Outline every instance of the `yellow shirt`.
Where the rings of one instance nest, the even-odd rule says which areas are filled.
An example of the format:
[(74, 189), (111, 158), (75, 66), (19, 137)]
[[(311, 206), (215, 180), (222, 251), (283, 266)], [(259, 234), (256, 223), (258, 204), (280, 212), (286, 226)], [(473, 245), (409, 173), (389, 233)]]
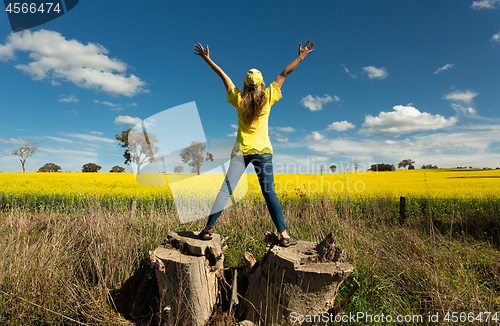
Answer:
[(235, 107), (238, 115), (238, 130), (236, 142), (233, 148), (232, 155), (241, 154), (245, 155), (269, 153), (273, 153), (268, 131), (268, 122), (271, 106), (283, 97), (280, 89), (276, 82), (272, 82), (264, 91), (266, 95), (267, 101), (260, 114), (253, 122), (251, 125), (247, 125), (243, 118), (243, 110), (241, 107), (242, 97), (243, 93), (238, 90), (238, 88), (232, 85), (228, 88), (227, 101)]

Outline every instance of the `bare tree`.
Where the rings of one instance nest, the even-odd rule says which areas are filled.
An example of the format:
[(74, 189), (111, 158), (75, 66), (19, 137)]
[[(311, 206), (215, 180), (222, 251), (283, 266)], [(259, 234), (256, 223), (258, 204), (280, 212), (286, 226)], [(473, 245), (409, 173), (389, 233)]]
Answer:
[(326, 168), (326, 165), (324, 164), (320, 164), (319, 166), (320, 174), (322, 175)]
[(213, 161), (213, 155), (207, 151), (206, 158), (203, 158), (203, 153), (207, 147), (200, 142), (193, 141), (189, 147), (184, 148), (180, 155), (183, 163), (188, 163), (188, 165), (192, 167), (192, 173), (196, 172), (199, 176), (201, 167), (205, 161)]
[(137, 164), (137, 175), (140, 175), (141, 166), (146, 163), (153, 163), (159, 161), (161, 157), (160, 148), (155, 146), (159, 141), (154, 134), (145, 132), (146, 131), (139, 132), (137, 129), (133, 128), (123, 132), (122, 135), (126, 135), (127, 142), (123, 142), (123, 139), (117, 136), (117, 139), (123, 143), (122, 146), (128, 148), (124, 155), (127, 163), (127, 150), (128, 152), (128, 161)]
[(120, 136), (118, 133), (115, 137), (120, 143), (121, 147), (126, 148), (123, 156), (125, 159), (124, 164), (128, 165), (131, 163), (137, 164), (137, 174), (140, 174), (141, 165), (145, 163), (153, 163), (159, 161), (161, 157), (160, 149), (154, 145), (159, 142), (159, 141), (154, 134), (144, 131), (140, 132), (135, 128), (131, 128), (122, 132)]
[(359, 167), (359, 163), (356, 162), (355, 164), (354, 162), (354, 166), (355, 172), (357, 172)]
[(27, 157), (28, 158), (37, 152), (38, 148), (38, 144), (27, 141), (24, 147), (21, 147), (20, 149), (12, 151), (12, 154), (20, 157), (20, 161), (22, 165), (23, 171), (23, 173), (27, 172), (25, 167), (26, 161)]

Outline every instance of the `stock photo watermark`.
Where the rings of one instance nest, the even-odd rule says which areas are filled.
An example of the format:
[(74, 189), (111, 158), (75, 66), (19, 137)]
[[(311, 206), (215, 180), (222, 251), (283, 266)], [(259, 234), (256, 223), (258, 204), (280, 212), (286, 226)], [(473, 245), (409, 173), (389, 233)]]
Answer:
[(78, 4), (79, 0), (38, 0), (18, 1), (4, 0), (5, 9), (3, 13), (7, 15), (10, 26), (13, 33), (20, 32), (27, 29), (33, 28), (60, 17), (70, 11)]
[[(127, 131), (126, 137), (128, 141), (128, 154), (136, 180), (140, 184), (148, 186), (169, 188), (181, 224), (208, 216), (211, 210), (221, 211), (239, 201), (248, 193), (249, 189), (260, 189), (260, 184), (256, 178), (249, 177), (242, 155), (231, 155), (235, 140), (227, 139), (207, 139), (195, 102), (191, 102), (165, 110), (143, 120), (137, 119), (135, 126)], [(273, 185), (264, 184), (264, 186), (273, 186), (278, 194), (298, 195), (303, 196), (324, 192), (333, 193), (363, 193), (366, 188), (364, 181), (355, 179), (356, 174), (363, 175), (379, 172), (366, 170), (366, 165), (354, 162), (322, 163), (312, 158), (308, 157), (299, 163), (289, 162), (285, 164), (279, 162), (273, 164), (275, 174), (280, 175), (272, 180), (261, 180), (260, 182), (273, 182)], [(231, 199), (221, 207), (211, 207), (222, 185), (231, 195)], [(228, 170), (231, 165), (233, 170), (232, 177), (228, 178)], [(315, 179), (304, 179), (303, 175), (312, 175)], [(321, 175), (311, 174), (319, 171)], [(254, 167), (257, 174), (259, 167)]]
[[(186, 223), (207, 216), (211, 209), (215, 198), (221, 186), (225, 181), (230, 161), (229, 156), (235, 141), (223, 139), (207, 140), (195, 102), (190, 102), (158, 113), (146, 119), (139, 121), (128, 133), (128, 144), (130, 159), (137, 182), (143, 185), (169, 187), (180, 221)], [(242, 199), (248, 189), (246, 175), (231, 185), (232, 199), (217, 209), (222, 210)], [(186, 164), (191, 167), (191, 171), (183, 171)]]
[(290, 323), (359, 323), (365, 325), (368, 323), (381, 323), (408, 324), (415, 324), (450, 323), (473, 324), (485, 322), (498, 322), (500, 317), (498, 312), (439, 312), (424, 314), (408, 314), (404, 315), (378, 314), (374, 314), (363, 312), (351, 312), (344, 314), (339, 314), (335, 315), (327, 312), (316, 315), (303, 315), (295, 312), (291, 312), (289, 317)]

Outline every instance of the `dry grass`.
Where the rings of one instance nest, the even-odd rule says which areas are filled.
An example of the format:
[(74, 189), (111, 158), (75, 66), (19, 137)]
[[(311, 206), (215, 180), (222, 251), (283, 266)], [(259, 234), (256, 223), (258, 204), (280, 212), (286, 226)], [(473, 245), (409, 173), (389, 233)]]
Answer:
[[(0, 230), (2, 242), (0, 270), (1, 297), (0, 304), (0, 324), (8, 324), (15, 320), (21, 324), (31, 324), (76, 321), (91, 324), (126, 324), (130, 323), (118, 312), (127, 306), (130, 314), (143, 312), (148, 289), (144, 289), (144, 282), (154, 284), (152, 276), (144, 272), (147, 250), (162, 242), (170, 227), (168, 218), (157, 214), (143, 215), (132, 218), (128, 215), (98, 211), (78, 216), (63, 215), (51, 212), (32, 214), (16, 210), (1, 215)], [(115, 301), (126, 296), (130, 302)], [(142, 281), (134, 273), (144, 274)]]
[[(147, 265), (148, 252), (158, 246), (172, 230), (199, 230), (206, 221), (202, 220), (186, 225), (179, 225), (175, 214), (170, 211), (138, 212), (134, 217), (127, 213), (94, 208), (85, 213), (66, 215), (52, 211), (28, 213), (20, 208), (0, 213), (0, 324), (41, 325), (49, 324), (128, 325), (159, 325), (162, 320), (158, 291), (152, 270)], [(362, 214), (355, 213), (348, 201), (336, 202), (326, 197), (281, 199), (288, 227), (299, 239), (319, 242), (330, 232), (334, 233), (355, 269), (342, 289), (339, 298), (358, 280), (362, 285), (347, 307), (345, 311), (395, 315), (442, 313), (453, 311), (464, 312), (499, 311), (499, 248), (489, 237), (498, 235), (498, 231), (482, 236), (481, 229), (459, 228), (455, 225), (440, 231), (430, 224), (430, 216), (424, 215), (405, 226), (398, 226), (389, 201), (382, 198), (373, 200), (370, 208)], [(265, 204), (261, 198), (248, 198), (225, 211), (216, 225), (216, 231), (229, 238), (225, 266), (243, 266), (243, 253), (250, 248), (259, 260), (264, 250), (263, 232), (274, 229)], [(221, 312), (211, 325), (230, 325), (233, 317)], [(454, 211), (454, 217), (468, 215), (467, 209)]]

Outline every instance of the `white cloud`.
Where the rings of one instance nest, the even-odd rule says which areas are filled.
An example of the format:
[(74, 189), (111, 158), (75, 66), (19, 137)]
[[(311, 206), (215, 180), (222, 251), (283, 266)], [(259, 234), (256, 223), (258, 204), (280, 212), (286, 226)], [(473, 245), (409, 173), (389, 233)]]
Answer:
[(78, 102), (78, 100), (73, 94), (71, 95), (70, 96), (66, 98), (62, 98), (57, 101), (61, 102), (68, 102), (66, 103)]
[(80, 156), (88, 156), (96, 158), (99, 154), (97, 152), (83, 151), (77, 150), (73, 150), (61, 148), (56, 149), (54, 148), (40, 147), (39, 150), (45, 152), (57, 154), (77, 155)]
[(276, 140), (280, 142), (288, 142), (289, 140), (289, 139), (285, 137), (283, 138), (277, 138)]
[(118, 116), (117, 118), (116, 116), (114, 123), (118, 125), (119, 124), (130, 124), (135, 125), (141, 123), (142, 120), (141, 119), (137, 117), (123, 116)]
[(469, 108), (465, 108), (457, 104), (452, 103), (451, 105), (454, 110), (458, 113), (461, 113), (467, 115), (473, 116), (477, 116), (477, 112), (474, 108), (470, 107)]
[[(290, 142), (290, 140), (286, 142), (283, 142), (273, 143), (273, 147), (282, 149), (285, 148), (295, 148), (293, 149), (304, 147), (306, 146), (305, 142), (301, 141), (297, 142)], [(285, 137), (276, 137), (279, 138), (287, 138)]]
[(311, 134), (306, 137), (306, 139), (308, 139), (312, 140), (316, 142), (320, 142), (326, 140), (325, 136), (316, 131), (312, 131)]
[(380, 112), (377, 117), (367, 115), (363, 124), (363, 128), (362, 133), (371, 134), (379, 131), (387, 135), (396, 135), (428, 130), (436, 130), (455, 125), (458, 120), (458, 117), (451, 117), (448, 119), (440, 115), (434, 115), (425, 112), (421, 112), (410, 105), (406, 106), (399, 105), (394, 107), (392, 112)]
[(91, 134), (98, 135), (102, 136), (103, 134), (103, 132), (95, 131), (90, 131)]
[(373, 156), (379, 153), (382, 145), (377, 140), (367, 139), (360, 141), (355, 140), (343, 137), (334, 139), (326, 139), (321, 143), (312, 141), (306, 137), (306, 141), (308, 141), (307, 146), (310, 150), (326, 154), (332, 156), (356, 157), (360, 159), (371, 160)]
[(364, 72), (367, 73), (369, 78), (372, 79), (378, 78), (379, 79), (385, 79), (388, 75), (387, 69), (383, 67), (379, 68), (372, 66), (366, 66), (368, 67), (363, 67)]
[(115, 139), (111, 139), (102, 137), (99, 137), (94, 135), (82, 134), (76, 133), (73, 133), (69, 134), (64, 134), (67, 136), (81, 139), (89, 141), (96, 141), (108, 143), (115, 143), (116, 141)]
[(118, 104), (113, 103), (106, 101), (101, 101), (101, 102), (97, 100), (94, 100), (94, 103), (98, 104), (102, 104), (110, 107), (116, 107), (120, 105)]
[[(329, 157), (328, 156), (310, 155), (304, 156), (306, 155), (300, 155), (294, 156), (296, 155), (280, 154), (276, 154), (276, 158), (279, 160), (285, 159), (282, 161), (289, 162), (294, 162), (300, 164), (310, 162), (310, 163), (317, 162), (323, 162), (328, 161)], [(274, 162), (274, 158), (273, 156), (273, 160)]]
[(20, 131), (33, 132), (34, 132), (36, 131), (24, 129), (12, 128), (12, 129)]
[(229, 137), (237, 137), (237, 135), (238, 125), (232, 124), (231, 123), (231, 127), (234, 129), (235, 129), (237, 130), (232, 133), (226, 135)]
[[(94, 100), (94, 103), (109, 106), (111, 111), (121, 111), (125, 109), (125, 107), (120, 104), (118, 104), (106, 101), (102, 101)], [(126, 106), (137, 106), (136, 102), (131, 104), (126, 104)]]
[(449, 69), (454, 67), (454, 64), (446, 64), (445, 66), (438, 68), (434, 74), (437, 74), (441, 72)]
[(32, 76), (33, 80), (41, 80), (47, 78), (55, 85), (60, 84), (60, 81), (69, 81), (80, 87), (92, 89), (100, 89), (106, 93), (123, 95), (131, 97), (141, 92), (147, 92), (143, 89), (145, 82), (132, 74), (126, 77), (127, 64), (117, 59), (111, 59), (106, 55), (110, 52), (101, 45), (92, 43), (85, 45), (76, 40), (68, 40), (58, 32), (43, 30), (33, 32), (27, 30), (14, 34), (10, 34), (5, 45), (0, 45), (0, 61), (14, 60), (16, 51), (29, 52), (29, 58), (33, 60), (27, 64), (19, 64), (14, 67)]
[(326, 130), (334, 130), (340, 132), (346, 131), (346, 130), (350, 129), (355, 128), (355, 125), (346, 121), (343, 121), (339, 122), (334, 122), (328, 126)]
[(373, 163), (385, 163), (396, 164), (403, 158), (410, 158), (416, 161), (416, 167), (426, 164), (434, 164), (440, 167), (472, 166), (479, 167), (497, 167), (500, 160), (500, 154), (497, 149), (497, 139), (500, 139), (500, 125), (478, 125), (469, 127), (461, 127), (461, 131), (444, 132), (422, 135), (418, 135), (402, 140), (386, 140), (378, 138), (367, 138), (355, 139), (344, 137), (340, 137), (333, 139), (326, 139), (322, 142), (315, 142), (309, 135), (306, 139), (308, 149), (314, 152), (335, 155), (337, 160), (344, 158), (349, 160), (354, 157), (360, 162), (364, 162), (368, 166)]
[(500, 136), (500, 129), (481, 130), (479, 131), (471, 129), (472, 130), (467, 130), (458, 132), (446, 133), (442, 133), (431, 135), (426, 135), (415, 137), (415, 141), (420, 145), (428, 150), (429, 148), (433, 149), (436, 153), (444, 153), (448, 151), (450, 153), (455, 149), (460, 149), (460, 153), (465, 156), (480, 152), (487, 152), (491, 144), (496, 142), (496, 141)]
[(310, 109), (312, 111), (317, 111), (322, 109), (323, 104), (328, 103), (333, 101), (333, 98), (328, 95), (324, 94), (326, 95), (323, 97), (308, 95), (304, 98), (302, 98), (301, 102), (305, 107)]
[[(312, 155), (302, 155), (298, 154), (294, 155), (284, 154), (276, 153), (278, 154), (273, 155), (273, 161), (274, 173), (318, 173), (318, 169), (320, 164), (327, 164), (329, 158), (328, 156)], [(286, 187), (286, 185), (278, 180), (275, 180), (276, 185), (277, 189), (282, 187)]]
[(480, 125), (475, 125), (463, 127), (462, 129), (471, 130), (496, 130), (494, 131), (500, 130), (500, 125), (487, 124), (484, 124)]
[(60, 142), (69, 143), (73, 143), (73, 141), (69, 139), (66, 139), (57, 137), (47, 136), (48, 139), (54, 140)]
[(444, 96), (443, 99), (458, 101), (461, 101), (467, 104), (471, 102), (473, 98), (480, 94), (476, 93), (469, 90), (465, 91), (461, 91), (457, 90)]
[(389, 145), (409, 146), (415, 146), (415, 144), (408, 138), (405, 139), (401, 141), (387, 140), (384, 141), (384, 144)]
[(120, 106), (117, 104), (105, 101), (102, 101), (101, 103), (108, 106), (113, 107)]
[(473, 1), (471, 8), (475, 10), (488, 9), (492, 9), (496, 8), (495, 5), (495, 4), (499, 2), (499, 0), (481, 0), (479, 1)]
[(27, 141), (20, 139), (22, 138), (17, 139), (11, 138), (8, 140), (7, 140), (0, 138), (0, 142), (7, 144), (26, 144)]
[[(83, 146), (86, 146), (87, 148), (92, 147), (98, 149), (102, 148), (103, 147), (99, 144), (95, 144), (93, 143), (83, 142), (78, 141), (75, 143)], [(82, 148), (84, 147), (79, 147)]]
[(346, 73), (347, 74), (351, 77), (353, 78), (357, 78), (357, 75), (350, 72), (350, 70), (343, 64), (341, 64), (341, 67), (343, 67)]
[[(388, 75), (387, 69), (383, 67), (379, 68), (372, 66), (362, 67), (364, 73), (366, 73), (370, 79), (376, 79), (374, 78), (382, 79), (386, 78)], [(351, 73), (349, 69), (343, 64), (341, 66), (348, 75), (353, 78), (357, 78), (357, 74)]]
[(289, 133), (296, 132), (296, 130), (292, 127), (276, 127), (276, 129), (280, 132), (284, 132)]
[(500, 43), (500, 30), (497, 34), (493, 35), (493, 37), (491, 39), (492, 42), (496, 43)]

